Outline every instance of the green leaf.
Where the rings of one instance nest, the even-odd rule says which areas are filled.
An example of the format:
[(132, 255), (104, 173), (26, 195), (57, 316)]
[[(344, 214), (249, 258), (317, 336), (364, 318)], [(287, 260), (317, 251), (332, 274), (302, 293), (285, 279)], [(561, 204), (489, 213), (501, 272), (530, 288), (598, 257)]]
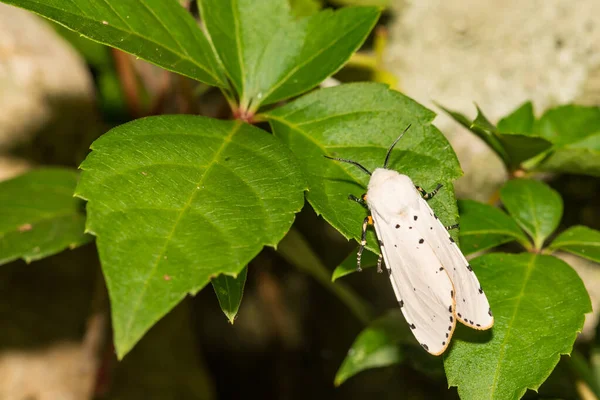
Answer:
[(458, 387), (460, 399), (518, 399), (529, 389), (537, 390), (560, 360), (560, 354), (570, 354), (577, 334), (582, 328), (586, 313), (592, 311), (589, 297), (579, 275), (567, 264), (556, 257), (526, 253), (520, 254), (491, 253), (472, 260), (471, 264), (485, 291), (495, 317), (495, 324), (492, 329), (484, 332), (461, 327), (454, 336), (453, 343), (444, 360), (445, 368), (449, 385)]
[[(344, 260), (334, 271), (331, 278), (332, 282), (333, 282), (340, 278), (350, 274), (357, 271), (357, 249), (347, 256)], [(362, 255), (361, 262), (361, 268), (364, 269), (375, 267), (377, 264), (378, 256), (371, 251), (365, 250)]]
[(403, 360), (402, 350), (399, 344), (406, 341), (408, 338), (414, 340), (406, 322), (399, 309), (390, 311), (390, 312), (374, 321), (358, 335), (348, 352), (342, 364), (336, 374), (334, 384), (338, 386), (351, 377), (364, 370), (372, 368), (388, 366), (399, 363)]
[(497, 125), (498, 132), (509, 133), (519, 133), (528, 134), (532, 133), (535, 120), (534, 112), (532, 103), (529, 101), (523, 104), (510, 114), (499, 121)]
[(155, 0), (124, 1), (120, 0), (2, 0), (2, 2), (24, 8), (65, 26), (93, 40), (122, 50), (166, 69), (215, 86), (227, 87), (226, 79), (207, 39), (189, 13), (175, 1)]
[[(541, 137), (533, 135), (527, 132), (513, 131), (502, 132), (493, 125), (485, 116), (478, 106), (475, 121), (471, 122), (463, 115), (450, 110), (440, 107), (458, 122), (477, 135), (503, 160), (508, 169), (513, 170), (517, 168), (525, 161), (537, 155), (550, 148), (552, 145), (549, 141)], [(524, 110), (518, 109), (512, 115), (501, 121), (506, 128), (512, 127), (517, 128), (521, 127), (526, 128), (525, 123), (522, 121), (527, 110), (526, 105), (522, 107)]]
[(271, 135), (255, 127), (237, 122), (190, 116), (162, 116), (140, 119), (117, 127), (93, 143), (91, 153), (81, 166), (83, 173), (75, 194), (89, 201), (87, 229), (97, 236), (97, 245), (111, 301), (115, 344), (118, 356), (122, 358), (152, 325), (170, 310), (188, 293), (196, 293), (218, 274), (237, 275), (265, 245), (275, 246), (286, 233), (303, 204), (304, 179), (292, 155)]
[(240, 307), (247, 275), (247, 266), (236, 276), (231, 276), (222, 274), (217, 277), (212, 279), (211, 283), (215, 292), (221, 308), (231, 324), (233, 324)]
[(57, 168), (45, 168), (31, 171), (8, 181), (0, 182), (0, 265), (21, 258), (29, 262), (55, 254), (67, 248), (74, 248), (90, 242), (94, 237), (84, 234), (85, 217), (82, 202), (73, 196), (78, 177), (77, 171)]
[(600, 132), (589, 136), (578, 142), (571, 143), (555, 149), (552, 153), (538, 168), (545, 171), (579, 174), (583, 174), (600, 177)]
[(541, 170), (593, 175), (600, 176), (600, 108), (571, 105), (565, 105), (548, 111), (536, 123), (535, 130), (554, 144), (553, 153), (536, 167)]
[(321, 1), (317, 0), (289, 0), (292, 12), (296, 17), (302, 17), (311, 16), (317, 13), (321, 10), (322, 6)]
[(558, 193), (543, 182), (525, 179), (510, 180), (501, 190), (500, 195), (502, 201), (509, 213), (517, 222), (532, 238), (536, 249), (541, 249), (545, 240), (557, 228), (563, 213), (563, 206), (562, 199)]
[[(435, 114), (414, 101), (382, 84), (370, 83), (354, 83), (318, 90), (282, 107), (264, 114), (271, 124), (274, 134), (289, 146), (299, 159), (309, 181), (308, 201), (319, 214), (346, 237), (359, 240), (362, 222), (366, 215), (366, 210), (358, 204), (347, 199), (349, 194), (359, 196), (365, 192), (369, 176), (355, 166), (326, 159), (324, 155), (338, 156), (354, 160), (371, 169), (382, 166), (387, 149), (403, 130), (411, 123), (411, 128), (397, 145), (390, 159), (389, 167), (410, 176), (414, 182), (428, 190), (433, 190), (438, 182), (445, 185), (430, 204), (445, 225), (456, 223), (458, 216), (452, 183), (461, 173), (456, 156), (445, 138), (431, 123)], [(379, 255), (379, 250), (373, 230), (369, 230), (366, 247)]]
[(573, 226), (556, 237), (549, 247), (554, 250), (561, 250), (566, 251), (587, 259), (600, 263), (600, 231), (595, 230), (584, 226)]
[(459, 234), (461, 251), (466, 255), (470, 254), (516, 240), (528, 248), (530, 247), (530, 241), (514, 220), (498, 208), (482, 203), (470, 200), (462, 200), (458, 203), (460, 214), (460, 230)]
[(379, 12), (378, 8), (346, 8), (336, 11), (326, 10), (307, 18), (296, 20), (291, 13), (288, 0), (201, 0), (199, 4), (208, 31), (230, 79), (239, 95), (242, 110), (256, 111), (260, 105), (270, 104), (302, 93), (314, 87), (338, 70), (361, 45), (378, 19)]

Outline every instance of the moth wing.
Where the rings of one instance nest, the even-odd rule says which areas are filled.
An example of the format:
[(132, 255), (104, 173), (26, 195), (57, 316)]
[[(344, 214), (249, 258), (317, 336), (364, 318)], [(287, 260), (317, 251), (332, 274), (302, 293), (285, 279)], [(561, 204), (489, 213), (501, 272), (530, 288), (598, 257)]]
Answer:
[(403, 314), (418, 342), (431, 354), (438, 355), (444, 352), (448, 345), (455, 327), (453, 289), (452, 283), (448, 275), (444, 270), (438, 258), (431, 248), (419, 242), (421, 238), (411, 220), (404, 214), (385, 218), (372, 209), (372, 215), (376, 232), (380, 241), (380, 246), (392, 285)]
[(488, 329), (493, 326), (494, 321), (488, 300), (475, 274), (463, 254), (446, 229), (425, 200), (420, 199), (419, 208), (415, 213), (419, 218), (415, 221), (418, 231), (424, 235), (426, 241), (436, 254), (449, 276), (453, 284), (455, 292), (456, 310), (457, 319), (462, 323), (472, 328), (480, 330)]

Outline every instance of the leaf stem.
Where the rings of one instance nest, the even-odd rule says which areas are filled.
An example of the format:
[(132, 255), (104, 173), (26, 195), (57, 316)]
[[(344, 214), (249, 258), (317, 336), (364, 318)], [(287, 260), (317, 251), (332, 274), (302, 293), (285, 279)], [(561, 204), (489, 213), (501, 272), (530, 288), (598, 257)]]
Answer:
[(340, 283), (332, 283), (330, 279), (331, 273), (323, 264), (317, 255), (310, 247), (305, 239), (298, 230), (292, 228), (279, 244), (277, 250), (284, 259), (302, 271), (310, 275), (339, 298), (362, 323), (366, 325), (372, 318), (372, 313), (368, 305), (349, 288)]

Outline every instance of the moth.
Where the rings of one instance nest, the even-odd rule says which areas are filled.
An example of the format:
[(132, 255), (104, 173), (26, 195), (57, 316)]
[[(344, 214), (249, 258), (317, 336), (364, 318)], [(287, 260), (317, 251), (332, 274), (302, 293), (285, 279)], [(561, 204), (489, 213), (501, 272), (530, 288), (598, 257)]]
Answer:
[(346, 159), (324, 156), (330, 159), (355, 165), (370, 176), (367, 193), (358, 198), (352, 195), (348, 197), (366, 207), (371, 213), (364, 219), (357, 259), (357, 270), (361, 271), (361, 257), (366, 245), (366, 233), (369, 225), (373, 225), (379, 241), (380, 254), (377, 264), (377, 271), (382, 273), (382, 263), (384, 263), (400, 308), (416, 339), (425, 350), (434, 355), (440, 355), (446, 350), (458, 321), (469, 327), (479, 330), (487, 330), (493, 326), (494, 320), (487, 298), (473, 270), (448, 231), (459, 225), (444, 226), (427, 202), (436, 195), (443, 185), (439, 184), (434, 190), (428, 193), (420, 187), (415, 185), (408, 176), (387, 168), (389, 158), (395, 146), (410, 127), (410, 124), (388, 149), (382, 168), (377, 168), (372, 172), (357, 162)]

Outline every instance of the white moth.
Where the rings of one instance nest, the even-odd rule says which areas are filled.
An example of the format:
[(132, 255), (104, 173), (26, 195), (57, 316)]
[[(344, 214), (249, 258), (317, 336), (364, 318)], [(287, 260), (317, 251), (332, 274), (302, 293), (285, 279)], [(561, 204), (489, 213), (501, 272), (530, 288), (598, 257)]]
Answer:
[(426, 201), (434, 196), (442, 185), (429, 193), (414, 184), (408, 176), (386, 168), (392, 149), (411, 125), (396, 139), (387, 152), (383, 168), (378, 168), (371, 172), (355, 161), (324, 156), (331, 159), (356, 165), (371, 176), (366, 194), (360, 199), (350, 195), (351, 199), (368, 206), (371, 215), (366, 217), (363, 224), (362, 237), (357, 257), (357, 270), (361, 270), (360, 263), (362, 253), (366, 244), (366, 230), (368, 225), (373, 224), (378, 237), (381, 253), (376, 269), (381, 272), (382, 258), (385, 263), (395, 294), (403, 314), (415, 337), (424, 349), (434, 355), (440, 355), (446, 350), (455, 328), (457, 320), (473, 329), (484, 330), (491, 328), (494, 321), (488, 301), (470, 265), (447, 231), (458, 226), (444, 227)]

